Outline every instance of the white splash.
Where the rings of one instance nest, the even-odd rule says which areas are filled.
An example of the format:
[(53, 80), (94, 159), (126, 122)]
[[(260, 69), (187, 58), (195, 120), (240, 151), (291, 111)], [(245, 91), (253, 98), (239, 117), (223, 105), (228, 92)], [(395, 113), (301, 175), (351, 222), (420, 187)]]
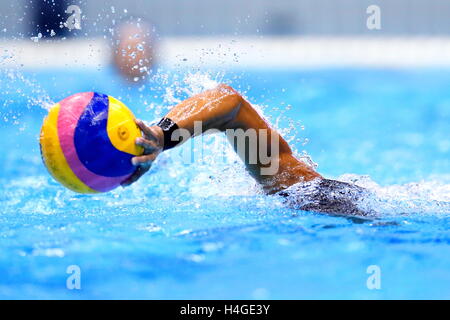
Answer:
[(223, 74), (218, 72), (213, 79), (208, 73), (200, 72), (196, 72), (194, 73), (188, 73), (182, 81), (175, 81), (170, 85), (166, 87), (166, 91), (163, 97), (165, 103), (172, 104), (177, 104), (183, 101), (181, 97), (186, 96), (192, 96), (206, 90), (212, 89), (218, 85), (223, 78)]
[[(3, 84), (5, 87), (1, 90), (15, 90), (16, 94), (25, 98), (27, 102), (27, 107), (30, 108), (34, 106), (38, 106), (48, 111), (55, 103), (50, 97), (46, 90), (42, 88), (40, 84), (33, 79), (27, 77), (22, 73), (16, 69), (5, 69), (0, 71), (0, 72), (5, 74), (5, 76), (8, 80), (8, 83)], [(10, 103), (12, 104), (16, 101), (5, 101), (4, 106)], [(26, 90), (21, 89), (26, 88), (32, 89), (30, 93)]]
[(381, 186), (375, 182), (368, 176), (362, 176), (351, 174), (346, 174), (339, 177), (338, 180), (353, 183), (369, 190), (373, 194), (363, 199), (360, 205), (361, 208), (369, 211), (373, 211), (380, 214), (390, 214), (394, 215), (411, 214), (450, 214), (450, 185), (443, 182), (435, 181), (426, 181), (410, 183), (399, 185)]

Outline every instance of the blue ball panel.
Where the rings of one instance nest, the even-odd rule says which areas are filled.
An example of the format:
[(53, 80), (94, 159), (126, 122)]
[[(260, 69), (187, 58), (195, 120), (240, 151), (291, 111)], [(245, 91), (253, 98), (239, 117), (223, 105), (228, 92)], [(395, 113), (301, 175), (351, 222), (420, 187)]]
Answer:
[(78, 157), (88, 170), (99, 175), (109, 177), (116, 177), (131, 174), (135, 169), (131, 162), (133, 155), (120, 151), (113, 146), (109, 138), (107, 131), (107, 127), (109, 103), (108, 96), (103, 94), (95, 93), (89, 104), (85, 109), (78, 122), (75, 131), (74, 138), (74, 142)]

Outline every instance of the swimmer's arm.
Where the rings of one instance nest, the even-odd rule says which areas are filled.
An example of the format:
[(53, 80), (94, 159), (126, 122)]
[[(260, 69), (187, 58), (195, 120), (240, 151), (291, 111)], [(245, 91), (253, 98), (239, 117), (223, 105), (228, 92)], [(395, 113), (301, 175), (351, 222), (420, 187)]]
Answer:
[[(202, 132), (213, 129), (221, 131), (241, 129), (245, 131), (251, 129), (256, 131), (256, 143), (245, 143), (243, 148), (238, 148), (235, 142), (230, 141), (238, 154), (244, 162), (248, 171), (263, 187), (267, 193), (274, 193), (300, 181), (307, 181), (321, 177), (314, 169), (296, 158), (287, 143), (276, 130), (270, 127), (266, 120), (236, 91), (229, 86), (221, 84), (217, 87), (194, 96), (182, 102), (170, 110), (166, 117), (175, 122), (179, 128), (188, 130), (193, 137), (199, 133), (194, 131), (196, 121), (200, 121), (202, 125)], [(137, 123), (144, 132), (145, 139), (138, 138), (137, 143), (145, 148), (145, 155), (133, 158), (133, 163), (138, 166), (138, 171), (128, 180), (123, 184), (127, 185), (135, 181), (146, 172), (157, 155), (161, 152), (164, 141), (162, 129), (157, 126), (147, 127), (139, 120)], [(262, 154), (267, 159), (262, 159), (257, 148), (260, 142), (268, 147)], [(268, 174), (263, 171), (274, 164), (275, 162), (277, 170)], [(261, 130), (266, 133), (264, 141), (260, 141), (260, 134)], [(273, 149), (269, 141), (275, 141), (277, 145)], [(248, 161), (252, 158), (251, 153), (257, 161)]]

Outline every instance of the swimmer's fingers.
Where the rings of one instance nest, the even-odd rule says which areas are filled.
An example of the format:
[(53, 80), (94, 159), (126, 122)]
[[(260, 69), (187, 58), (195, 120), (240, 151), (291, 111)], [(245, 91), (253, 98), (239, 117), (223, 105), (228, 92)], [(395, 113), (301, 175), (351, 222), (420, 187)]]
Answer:
[(146, 167), (146, 166), (150, 167), (157, 156), (158, 155), (154, 153), (152, 154), (145, 155), (134, 157), (132, 159), (132, 164), (136, 166), (142, 166)]
[(157, 136), (157, 132), (155, 132), (153, 126), (147, 126), (142, 120), (136, 119), (135, 121), (137, 125), (141, 130), (144, 134), (146, 139), (149, 140), (156, 142), (158, 141)]
[(150, 169), (150, 166), (139, 166), (131, 176), (121, 183), (122, 188), (123, 187), (126, 187), (134, 183), (135, 182)]
[(160, 149), (156, 143), (157, 142), (153, 141), (140, 137), (136, 139), (136, 144), (144, 148), (145, 151), (144, 154), (150, 154), (156, 152)]

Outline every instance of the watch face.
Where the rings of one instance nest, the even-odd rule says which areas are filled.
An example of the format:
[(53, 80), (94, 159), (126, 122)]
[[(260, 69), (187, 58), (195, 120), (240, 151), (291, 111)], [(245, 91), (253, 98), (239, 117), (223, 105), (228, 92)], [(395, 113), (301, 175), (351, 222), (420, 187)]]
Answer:
[(163, 118), (158, 124), (158, 126), (162, 128), (163, 131), (168, 131), (175, 123), (171, 120), (167, 118)]

